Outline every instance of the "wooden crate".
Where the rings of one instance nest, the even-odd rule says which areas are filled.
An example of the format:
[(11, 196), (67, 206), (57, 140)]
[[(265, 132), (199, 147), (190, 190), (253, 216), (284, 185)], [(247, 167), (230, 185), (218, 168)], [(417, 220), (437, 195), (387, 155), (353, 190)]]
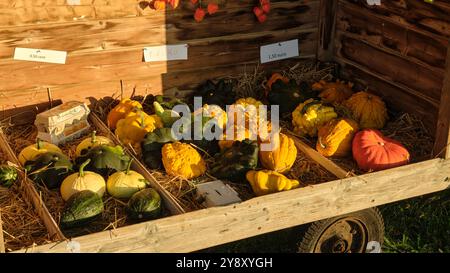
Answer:
[[(324, 61), (335, 61), (341, 65), (341, 77), (351, 80), (383, 97), (390, 108), (420, 116), (434, 137), (433, 159), (389, 170), (349, 177), (347, 170), (320, 155), (301, 141), (296, 142), (297, 148), (335, 175), (338, 180), (289, 191), (251, 199), (236, 205), (205, 209), (75, 238), (84, 252), (177, 252), (192, 251), (298, 225), (445, 189), (450, 186), (450, 149), (446, 149), (449, 143), (450, 59), (449, 41), (450, 35), (450, 5), (448, 1), (436, 0), (431, 5), (420, 0), (382, 1), (382, 6), (367, 6), (366, 1), (324, 0), (272, 1), (272, 10), (265, 24), (257, 24), (251, 10), (255, 1), (228, 1), (226, 8), (198, 23), (192, 19), (193, 6), (187, 1), (175, 11), (158, 12), (140, 8), (138, 1), (127, 0), (114, 4), (109, 1), (81, 1), (81, 6), (68, 6), (61, 1), (22, 1), (0, 3), (0, 14), (9, 14), (0, 21), (0, 101), (4, 117), (35, 108), (34, 104), (47, 102), (50, 88), (53, 99), (93, 101), (119, 92), (118, 80), (124, 81), (124, 96), (152, 94), (163, 94), (175, 86), (181, 90), (173, 95), (182, 97), (204, 80), (251, 71), (259, 64), (259, 46), (291, 39), (299, 39), (300, 56), (295, 61), (314, 58)], [(142, 50), (144, 46), (182, 43), (189, 44), (189, 61), (142, 63)], [(67, 65), (20, 62), (14, 61), (12, 57), (15, 47), (41, 48), (68, 51)], [(64, 252), (69, 251), (65, 242), (36, 247), (33, 251)], [(261, 65), (268, 72), (275, 71), (291, 61)]]

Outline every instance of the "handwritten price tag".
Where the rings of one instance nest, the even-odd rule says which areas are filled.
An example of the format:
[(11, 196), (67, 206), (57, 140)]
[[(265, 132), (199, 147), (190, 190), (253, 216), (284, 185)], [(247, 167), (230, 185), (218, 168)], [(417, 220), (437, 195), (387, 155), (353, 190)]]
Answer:
[(299, 56), (298, 39), (292, 40), (278, 43), (261, 46), (260, 51), (261, 63), (265, 63), (275, 61), (286, 59)]
[(14, 55), (14, 60), (33, 61), (38, 62), (42, 62), (60, 64), (66, 64), (67, 52), (63, 51), (47, 50), (41, 49), (21, 48), (16, 48)]
[(182, 44), (180, 45), (168, 45), (148, 47), (144, 48), (144, 58), (145, 62), (167, 61), (176, 60), (188, 60), (188, 44)]

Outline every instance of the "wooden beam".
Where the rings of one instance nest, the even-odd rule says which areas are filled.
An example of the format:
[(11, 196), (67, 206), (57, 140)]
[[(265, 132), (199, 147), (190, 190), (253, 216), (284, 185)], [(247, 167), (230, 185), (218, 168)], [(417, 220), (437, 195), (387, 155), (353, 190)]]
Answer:
[(317, 58), (321, 61), (328, 62), (333, 60), (334, 37), (335, 33), (335, 26), (338, 1), (332, 0), (321, 0), (319, 10), (319, 38), (317, 50)]
[(448, 146), (450, 145), (450, 45), (447, 52), (446, 70), (441, 94), (441, 96), (436, 135), (435, 145), (433, 151), (433, 153), (436, 157), (439, 156), (447, 158), (450, 158), (450, 150)]
[(1, 211), (0, 212), (0, 253), (5, 253), (5, 244), (4, 240), (2, 224)]
[[(450, 186), (450, 160), (435, 159), (384, 171), (371, 173), (363, 175), (259, 197), (234, 205), (210, 208), (175, 216), (129, 226), (109, 231), (102, 232), (71, 239), (81, 244), (81, 252), (189, 252), (249, 237), (356, 211), (446, 189)], [(67, 242), (59, 242), (33, 248), (33, 252), (67, 252)]]
[(286, 132), (287, 136), (288, 135), (294, 140), (295, 146), (309, 158), (317, 163), (333, 174), (338, 178), (342, 179), (351, 176), (351, 173), (343, 169), (330, 160), (325, 157), (295, 136), (291, 132)]

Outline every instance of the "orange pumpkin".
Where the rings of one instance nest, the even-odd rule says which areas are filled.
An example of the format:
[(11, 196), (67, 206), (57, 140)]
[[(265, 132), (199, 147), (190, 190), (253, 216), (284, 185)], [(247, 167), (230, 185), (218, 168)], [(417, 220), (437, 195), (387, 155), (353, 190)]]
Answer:
[(353, 93), (352, 88), (353, 84), (350, 83), (346, 84), (338, 80), (335, 82), (326, 82), (322, 80), (312, 85), (312, 89), (320, 92), (319, 96), (324, 102), (329, 103), (334, 103), (339, 104), (351, 97)]
[(353, 117), (359, 124), (361, 129), (379, 129), (383, 128), (388, 118), (387, 110), (386, 106), (384, 102), (381, 98), (377, 96), (367, 92), (362, 91), (352, 95), (344, 104), (351, 112)]
[(410, 155), (407, 149), (399, 142), (390, 138), (386, 137), (378, 130), (369, 129), (358, 132), (354, 137), (352, 146), (353, 156), (360, 168), (365, 171), (371, 170), (376, 171), (392, 168), (404, 165), (408, 163), (410, 158)]
[(271, 77), (267, 82), (266, 85), (265, 95), (267, 96), (270, 90), (271, 90), (272, 84), (276, 82), (278, 80), (282, 80), (285, 84), (289, 83), (289, 78), (283, 76), (279, 73), (273, 73)]

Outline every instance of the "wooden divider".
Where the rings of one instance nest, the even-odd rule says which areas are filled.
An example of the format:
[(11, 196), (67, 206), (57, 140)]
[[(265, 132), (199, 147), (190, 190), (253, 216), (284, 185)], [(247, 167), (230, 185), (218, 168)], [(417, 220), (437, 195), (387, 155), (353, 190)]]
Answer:
[(5, 245), (3, 233), (2, 223), (1, 210), (0, 213), (0, 253), (5, 253)]

